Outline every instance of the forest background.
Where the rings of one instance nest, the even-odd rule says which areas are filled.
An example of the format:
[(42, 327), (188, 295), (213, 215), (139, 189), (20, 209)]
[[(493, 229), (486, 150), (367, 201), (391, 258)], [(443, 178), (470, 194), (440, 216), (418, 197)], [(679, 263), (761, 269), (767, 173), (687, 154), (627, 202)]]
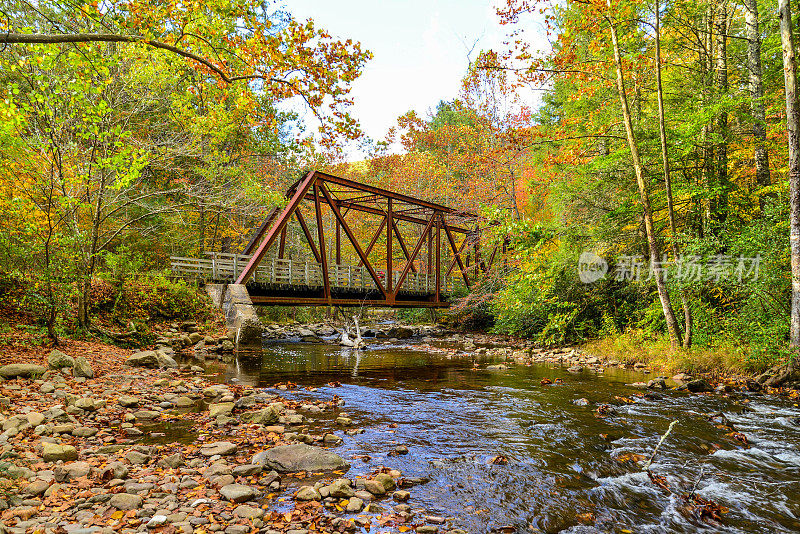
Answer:
[[(788, 2), (734, 1), (507, 1), (496, 13), (509, 33), (505, 48), (477, 52), (464, 76), (461, 92), (424, 116), (409, 111), (382, 140), (367, 139), (348, 112), (351, 86), (372, 56), (357, 42), (339, 38), (267, 1), (112, 0), (101, 3), (5, 0), (0, 5), (5, 40), (0, 57), (0, 287), (7, 323), (31, 323), (47, 341), (93, 332), (93, 315), (106, 310), (120, 323), (146, 330), (148, 320), (200, 314), (203, 304), (190, 284), (169, 281), (169, 255), (197, 256), (209, 251), (234, 251), (305, 170), (315, 168), (481, 214), (496, 223), (484, 238), (509, 244), (508, 258), (447, 314), (452, 323), (530, 338), (545, 346), (591, 342), (596, 350), (619, 354), (644, 353), (683, 365), (757, 371), (791, 356), (800, 327), (797, 291), (794, 296), (798, 328), (793, 329), (791, 220), (800, 232), (800, 201), (789, 177), (800, 179), (800, 159), (786, 133), (797, 132), (793, 71), (785, 68), (792, 37)], [(582, 258), (607, 261), (607, 276), (587, 284), (578, 271)], [(531, 35), (543, 21), (552, 47), (544, 52), (531, 49)], [(356, 142), (368, 156), (360, 162), (344, 161), (345, 149)], [(285, 110), (287, 101), (300, 102), (313, 119)], [(800, 287), (800, 233), (795, 262)], [(530, 91), (541, 93), (541, 104), (531, 105)]]

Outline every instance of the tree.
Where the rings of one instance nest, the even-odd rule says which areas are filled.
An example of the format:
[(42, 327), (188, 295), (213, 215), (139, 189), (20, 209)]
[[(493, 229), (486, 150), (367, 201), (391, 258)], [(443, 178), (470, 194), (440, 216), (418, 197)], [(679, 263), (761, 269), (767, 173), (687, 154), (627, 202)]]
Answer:
[[(756, 171), (756, 182), (759, 187), (766, 187), (770, 185), (769, 155), (766, 146), (766, 117), (764, 101), (763, 72), (761, 58), (761, 32), (759, 26), (758, 0), (744, 0), (747, 42), (747, 65), (749, 85), (751, 96), (751, 108), (753, 117), (752, 130), (755, 141), (754, 151)], [(761, 195), (759, 202), (762, 214), (764, 210), (764, 199)]]
[[(656, 265), (661, 259), (661, 254), (654, 227), (651, 207), (638, 147), (635, 136), (626, 92), (623, 69), (618, 36), (615, 22), (606, 14), (606, 20), (609, 25), (616, 69), (616, 82), (625, 130), (642, 206), (645, 229), (649, 249), (651, 265)], [(662, 272), (656, 269), (654, 275), (656, 285), (667, 327), (670, 343), (673, 349), (679, 346), (679, 328), (671, 304), (670, 298)]]
[(790, 345), (796, 349), (800, 346), (800, 107), (796, 90), (797, 77), (792, 18), (789, 0), (778, 0), (778, 11), (783, 58), (786, 106), (786, 128), (788, 145), (789, 191), (791, 274), (791, 292)]
[(17, 0), (8, 15), (10, 28), (0, 37), (2, 45), (14, 44), (125, 43), (150, 47), (187, 59), (194, 68), (226, 85), (236, 84), (240, 92), (253, 88), (268, 94), (277, 101), (298, 97), (305, 102), (318, 119), (323, 143), (331, 148), (339, 137), (353, 139), (360, 135), (358, 124), (347, 114), (349, 84), (358, 77), (364, 64), (372, 54), (362, 50), (359, 42), (334, 40), (326, 31), (316, 28), (311, 20), (301, 23), (265, 0), (193, 2), (142, 0), (116, 0), (72, 6), (50, 1), (33, 4), (23, 0)]
[[(59, 2), (14, 3), (6, 14), (11, 31), (4, 35), (7, 51), (0, 60), (3, 83), (0, 111), (13, 119), (5, 133), (15, 143), (0, 146), (0, 158), (12, 159), (11, 148), (21, 155), (16, 169), (2, 168), (0, 183), (9, 184), (18, 203), (43, 216), (34, 220), (42, 230), (25, 234), (36, 238), (27, 250), (44, 250), (39, 266), (49, 281), (53, 250), (67, 249), (78, 325), (89, 329), (91, 284), (106, 253), (131, 242), (149, 250), (202, 249), (208, 244), (230, 243), (231, 230), (241, 233), (260, 206), (276, 203), (284, 187), (283, 169), (291, 165), (292, 151), (283, 147), (309, 145), (311, 139), (291, 115), (275, 111), (278, 101), (302, 98), (319, 119), (324, 146), (332, 149), (339, 140), (360, 135), (356, 124), (347, 114), (349, 85), (370, 55), (358, 43), (337, 41), (309, 22), (301, 24), (261, 2), (177, 3), (124, 1), (66, 7)], [(21, 246), (3, 263), (23, 265), (25, 246)], [(30, 177), (28, 182), (14, 186), (15, 174)], [(265, 156), (277, 161), (265, 166)]]

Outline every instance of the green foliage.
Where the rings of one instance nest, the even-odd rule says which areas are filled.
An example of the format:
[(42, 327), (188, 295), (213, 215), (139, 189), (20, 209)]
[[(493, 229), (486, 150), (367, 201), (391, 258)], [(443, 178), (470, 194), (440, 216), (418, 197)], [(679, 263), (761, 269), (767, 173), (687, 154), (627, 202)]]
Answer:
[(132, 320), (141, 324), (154, 320), (180, 320), (189, 319), (201, 321), (210, 319), (213, 313), (211, 300), (199, 290), (196, 284), (179, 279), (173, 280), (168, 278), (168, 273), (156, 272), (148, 272), (135, 277), (128, 278), (118, 285), (100, 281), (93, 284), (91, 301), (93, 312), (107, 312), (122, 323)]

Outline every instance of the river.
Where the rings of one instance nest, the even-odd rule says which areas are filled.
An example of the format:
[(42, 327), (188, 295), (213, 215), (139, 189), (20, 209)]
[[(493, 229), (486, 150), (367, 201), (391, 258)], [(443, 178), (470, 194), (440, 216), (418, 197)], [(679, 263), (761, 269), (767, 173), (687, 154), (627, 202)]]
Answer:
[[(488, 360), (416, 349), (414, 341), (372, 344), (366, 351), (353, 351), (330, 344), (268, 343), (257, 357), (241, 355), (234, 363), (208, 367), (223, 380), (272, 389), (276, 383), (296, 382), (297, 389), (275, 391), (288, 398), (343, 399), (341, 411), (347, 413), (364, 433), (343, 436), (345, 442), (334, 450), (347, 459), (367, 454), (369, 461), (352, 460), (351, 474), (368, 472), (382, 464), (400, 469), (406, 476), (427, 477), (431, 482), (412, 488), (411, 507), (452, 519), (450, 525), (472, 532), (634, 532), (638, 533), (741, 532), (800, 532), (800, 407), (792, 400), (758, 394), (696, 395), (673, 391), (650, 393), (626, 385), (643, 379), (643, 373), (613, 369), (602, 374), (586, 371), (576, 374), (551, 366), (512, 366), (506, 370), (485, 370)], [(697, 495), (729, 509), (722, 524), (710, 524), (685, 509), (684, 500), (654, 485), (640, 469), (673, 419), (679, 423), (664, 442), (651, 468), (655, 473), (666, 476), (669, 487), (679, 493), (695, 487)], [(709, 420), (709, 414), (721, 412), (747, 440), (748, 446)], [(334, 428), (332, 420), (320, 418), (314, 430)], [(398, 444), (408, 446), (408, 455), (392, 454)], [(608, 414), (597, 413), (601, 404), (612, 407)], [(507, 464), (491, 463), (498, 456), (507, 458)]]

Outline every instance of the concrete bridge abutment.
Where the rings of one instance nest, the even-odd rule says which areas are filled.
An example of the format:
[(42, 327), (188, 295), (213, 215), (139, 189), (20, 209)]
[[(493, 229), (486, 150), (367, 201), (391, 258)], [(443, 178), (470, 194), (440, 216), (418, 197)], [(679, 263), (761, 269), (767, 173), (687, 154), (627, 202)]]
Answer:
[(263, 327), (244, 284), (207, 284), (206, 290), (217, 308), (222, 308), (228, 329), (235, 332), (235, 342), (237, 346), (261, 345)]

